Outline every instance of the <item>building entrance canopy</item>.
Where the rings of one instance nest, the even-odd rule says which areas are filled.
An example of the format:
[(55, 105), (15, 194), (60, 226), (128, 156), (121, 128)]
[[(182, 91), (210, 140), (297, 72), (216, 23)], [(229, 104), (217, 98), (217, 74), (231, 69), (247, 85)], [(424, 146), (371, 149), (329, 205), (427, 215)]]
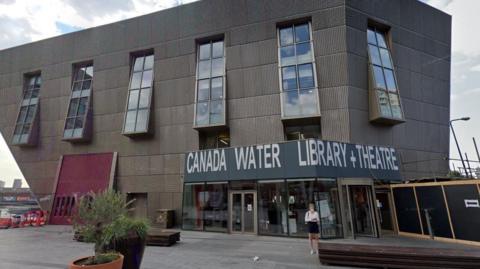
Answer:
[(185, 182), (256, 179), (289, 178), (325, 177), (357, 177), (387, 180), (401, 180), (399, 161), (396, 150), (390, 147), (354, 144), (313, 139), (239, 147), (213, 149), (191, 152), (187, 153), (185, 157)]

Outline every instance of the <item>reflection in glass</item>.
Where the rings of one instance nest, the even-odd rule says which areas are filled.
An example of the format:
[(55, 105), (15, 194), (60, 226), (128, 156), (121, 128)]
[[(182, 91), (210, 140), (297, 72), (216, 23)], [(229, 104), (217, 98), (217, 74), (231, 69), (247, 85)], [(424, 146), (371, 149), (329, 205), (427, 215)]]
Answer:
[(297, 64), (305, 63), (307, 62), (311, 62), (312, 60), (311, 51), (311, 47), (309, 42), (305, 43), (297, 44), (296, 46)]
[(135, 109), (137, 108), (138, 100), (139, 90), (133, 90), (129, 92), (131, 93), (130, 94), (128, 104), (128, 109)]
[(368, 29), (367, 32), (367, 37), (368, 43), (376, 45), (377, 44), (375, 34), (375, 32), (370, 29)]
[(210, 77), (211, 63), (211, 61), (209, 60), (202, 60), (204, 61), (200, 61), (198, 65), (198, 77), (201, 79)]
[(147, 71), (144, 71), (143, 74), (141, 86), (143, 88), (152, 86), (151, 85), (152, 81), (152, 77), (153, 71), (151, 70)]
[(387, 117), (391, 117), (391, 112), (387, 95), (387, 93), (381, 90), (377, 90), (378, 99), (380, 107), (380, 111), (382, 115)]
[(289, 45), (293, 43), (293, 31), (292, 27), (290, 27), (286, 28), (280, 29), (280, 45), (282, 46)]
[(386, 87), (383, 73), (382, 68), (377, 66), (373, 66), (375, 82), (376, 84), (376, 88), (385, 89), (386, 89)]
[(291, 117), (300, 115), (299, 98), (299, 93), (296, 91), (288, 91), (282, 93), (283, 106), (283, 110), (284, 116)]
[(141, 71), (143, 68), (143, 64), (144, 58), (142, 57), (137, 57), (136, 59), (135, 57), (134, 70), (135, 71)]
[(205, 44), (201, 45), (200, 44), (199, 51), (199, 59), (202, 60), (209, 59), (210, 57), (210, 43)]
[(198, 93), (197, 100), (200, 101), (208, 100), (209, 98), (209, 83), (210, 83), (209, 79), (205, 79), (203, 80), (199, 80), (198, 83)]
[(208, 124), (209, 118), (208, 102), (199, 102), (198, 104), (197, 102), (196, 120), (196, 124), (199, 125), (203, 125)]
[(295, 48), (292, 44), (291, 46), (287, 46), (280, 48), (281, 65), (284, 66), (292, 65), (296, 63), (295, 52)]
[(380, 47), (387, 48), (385, 37), (384, 35), (378, 32), (377, 31), (376, 35), (377, 38), (378, 44)]
[(145, 70), (152, 69), (153, 69), (154, 61), (154, 55), (152, 54), (153, 55), (146, 56), (145, 59), (144, 68)]
[(309, 203), (314, 201), (315, 183), (314, 179), (305, 179), (303, 180), (287, 181), (288, 195), (288, 224), (290, 229), (288, 234), (295, 236), (301, 236), (303, 237), (308, 235), (308, 228), (306, 224), (304, 219), (305, 215), (308, 210)]
[(316, 89), (311, 89), (307, 90), (300, 90), (299, 95), (300, 105), (302, 113), (300, 114), (305, 115), (311, 115), (318, 114), (317, 102), (315, 101), (318, 99), (316, 94)]
[(381, 48), (380, 49), (380, 54), (382, 62), (384, 67), (388, 68), (392, 68), (392, 65), (389, 53), (387, 49)]
[(131, 86), (130, 88), (132, 89), (136, 89), (140, 88), (140, 86), (142, 74), (141, 72), (137, 72), (139, 73), (135, 73), (132, 75)]
[(219, 58), (217, 59), (213, 59), (212, 62), (212, 68), (211, 75), (212, 77), (223, 76), (224, 70), (224, 63), (223, 58)]
[(295, 66), (288, 66), (290, 67), (286, 67), (282, 68), (283, 88), (284, 91), (292, 90), (296, 90), (298, 87), (297, 88), (296, 68)]
[(149, 88), (145, 88), (141, 90), (139, 105), (139, 108), (148, 108), (150, 99), (151, 89)]
[(224, 56), (223, 47), (223, 41), (219, 41), (212, 44), (212, 58), (217, 58), (222, 57)]
[(185, 184), (184, 188), (183, 199), (183, 211), (182, 221), (183, 229), (190, 230), (203, 230), (204, 225), (203, 216), (203, 212), (205, 204), (205, 188), (204, 184)]
[(369, 50), (371, 63), (381, 66), (382, 64), (380, 59), (380, 55), (377, 47), (373, 45), (369, 45)]
[(309, 41), (310, 39), (309, 28), (308, 24), (301, 24), (303, 25), (299, 25), (295, 26), (295, 41), (298, 42), (302, 42)]
[(211, 86), (212, 87), (211, 92), (211, 99), (214, 100), (219, 99), (223, 99), (223, 78), (219, 77), (221, 78), (218, 78), (212, 79)]
[(137, 118), (136, 129), (138, 131), (146, 131), (147, 129), (148, 118), (148, 114), (149, 110), (147, 109), (139, 109), (138, 112)]
[(133, 132), (135, 129), (136, 113), (135, 109), (134, 111), (128, 111), (126, 116), (125, 127), (125, 132)]
[(396, 92), (396, 85), (394, 75), (392, 70), (388, 69), (384, 69), (385, 76), (387, 87), (387, 89), (391, 92)]
[(207, 184), (204, 198), (205, 202), (204, 211), (204, 222), (205, 230), (207, 231), (228, 232), (228, 184), (224, 183), (219, 184)]
[(298, 66), (299, 86), (302, 89), (315, 87), (314, 83), (313, 70), (312, 64), (306, 64)]
[(287, 224), (287, 214), (286, 201), (285, 199), (286, 195), (285, 182), (283, 181), (267, 182), (258, 182), (258, 195), (259, 197), (258, 214), (259, 234), (283, 235), (287, 235), (288, 231)]
[(391, 107), (392, 112), (392, 116), (396, 118), (402, 118), (402, 113), (400, 107), (399, 95), (390, 93), (389, 96)]
[(317, 179), (317, 186), (318, 190), (314, 194), (315, 208), (319, 214), (320, 220), (320, 234), (321, 238), (335, 238), (342, 237), (343, 231), (340, 215), (340, 205), (338, 192), (337, 183), (335, 179)]

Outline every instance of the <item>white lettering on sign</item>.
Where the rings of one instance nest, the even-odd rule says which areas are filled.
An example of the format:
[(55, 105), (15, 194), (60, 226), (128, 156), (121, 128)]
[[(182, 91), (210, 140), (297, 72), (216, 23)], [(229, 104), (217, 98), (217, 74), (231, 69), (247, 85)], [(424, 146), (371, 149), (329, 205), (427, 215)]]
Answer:
[(235, 155), (236, 167), (237, 170), (247, 170), (261, 168), (281, 168), (280, 157), (280, 148), (278, 144), (268, 144), (266, 145), (261, 145), (244, 147), (234, 148)]
[(380, 147), (355, 145), (355, 149), (349, 151), (349, 158), (347, 158), (347, 143), (324, 141), (311, 139), (304, 141), (297, 141), (298, 161), (298, 166), (315, 166), (334, 167), (345, 168), (349, 167), (354, 168), (362, 168), (380, 170), (391, 170), (398, 171), (399, 169), (396, 156), (395, 155), (395, 149), (386, 147)]
[(187, 173), (202, 172), (213, 172), (226, 171), (227, 169), (226, 161), (225, 156), (225, 152), (223, 149), (219, 150), (218, 148), (213, 150), (194, 152), (190, 152), (187, 156)]
[(464, 200), (465, 204), (465, 207), (468, 208), (472, 207), (475, 208), (479, 208), (480, 206), (479, 200), (477, 199), (466, 199)]

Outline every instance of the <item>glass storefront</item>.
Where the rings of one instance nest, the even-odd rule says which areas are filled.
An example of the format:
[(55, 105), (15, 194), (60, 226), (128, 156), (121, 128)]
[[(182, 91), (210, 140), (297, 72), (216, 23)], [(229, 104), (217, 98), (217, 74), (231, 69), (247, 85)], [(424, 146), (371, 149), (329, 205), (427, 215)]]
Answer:
[[(235, 230), (235, 225), (229, 228), (229, 223), (252, 223), (247, 218), (255, 217), (259, 234), (270, 235), (304, 237), (308, 236), (308, 229), (304, 219), (310, 203), (314, 203), (320, 218), (320, 238), (335, 238), (342, 237), (342, 228), (337, 183), (336, 179), (313, 179), (301, 179), (250, 181), (239, 181), (227, 183), (205, 183), (185, 184), (183, 204), (183, 229), (190, 230), (200, 230), (220, 232), (227, 232), (231, 229)], [(229, 191), (234, 194), (238, 192), (242, 193), (246, 191), (256, 198), (256, 202), (250, 201), (229, 201)], [(235, 214), (235, 209), (245, 206), (243, 213)], [(229, 209), (229, 202), (231, 203), (231, 213)], [(244, 232), (245, 227), (240, 230)], [(234, 199), (233, 195), (230, 199)], [(238, 208), (234, 206), (238, 204)]]
[(213, 183), (206, 185), (205, 199), (204, 216), (205, 230), (209, 231), (228, 232), (228, 183)]
[(288, 235), (287, 217), (286, 196), (285, 180), (275, 181), (258, 181), (258, 211), (259, 233), (269, 235)]

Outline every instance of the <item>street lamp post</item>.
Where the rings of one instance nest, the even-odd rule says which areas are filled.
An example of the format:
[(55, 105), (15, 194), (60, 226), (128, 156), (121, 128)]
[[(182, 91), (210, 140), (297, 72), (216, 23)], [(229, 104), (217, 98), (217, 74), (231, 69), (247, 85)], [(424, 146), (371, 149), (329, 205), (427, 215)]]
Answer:
[(466, 176), (469, 177), (469, 173), (468, 172), (462, 155), (458, 141), (453, 127), (452, 122), (463, 120), (461, 121), (466, 121), (470, 120), (470, 117), (461, 117), (463, 118), (459, 118), (450, 120), (449, 124), (455, 141), (458, 151)]

